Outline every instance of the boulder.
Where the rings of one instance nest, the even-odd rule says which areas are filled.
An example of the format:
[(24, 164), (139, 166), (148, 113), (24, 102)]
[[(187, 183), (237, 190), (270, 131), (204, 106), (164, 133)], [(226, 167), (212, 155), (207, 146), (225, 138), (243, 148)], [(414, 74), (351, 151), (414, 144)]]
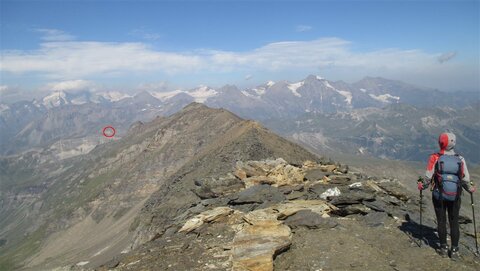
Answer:
[(301, 227), (306, 227), (310, 229), (328, 229), (336, 227), (339, 224), (330, 218), (325, 218), (321, 215), (317, 213), (313, 212), (309, 210), (301, 210), (296, 213), (285, 220), (285, 224), (292, 228)]
[(336, 197), (341, 195), (341, 191), (336, 187), (328, 189), (320, 195), (320, 199), (321, 198), (326, 200), (327, 198)]
[(336, 206), (342, 205), (346, 205), (362, 203), (364, 201), (372, 201), (376, 198), (373, 194), (367, 193), (360, 191), (349, 191), (351, 192), (340, 194), (342, 195), (333, 198), (330, 202), (332, 204)]
[(184, 232), (188, 233), (198, 228), (204, 224), (205, 223), (215, 222), (216, 221), (224, 217), (228, 216), (234, 212), (234, 210), (228, 207), (218, 207), (211, 210), (205, 211), (201, 213), (186, 221), (186, 222), (183, 226), (179, 231), (180, 232)]
[(300, 168), (295, 167), (287, 164), (288, 165), (280, 165), (276, 167), (268, 173), (268, 177), (275, 179), (275, 183), (272, 185), (277, 186), (292, 185), (301, 184), (303, 183), (305, 178), (303, 173)]
[(406, 202), (410, 199), (409, 195), (407, 193), (406, 188), (397, 181), (382, 181), (377, 183), (378, 186), (389, 194), (397, 198), (402, 201)]
[(336, 207), (322, 200), (293, 200), (285, 203), (277, 204), (271, 207), (272, 208), (278, 211), (278, 219), (285, 219), (290, 216), (293, 215), (299, 211), (304, 210), (309, 210), (318, 214), (323, 215), (327, 214), (331, 211), (337, 209)]
[(261, 225), (247, 225), (235, 235), (232, 246), (232, 270), (237, 271), (243, 270), (260, 271), (273, 271), (273, 260), (274, 256), (283, 251), (287, 250), (291, 244), (291, 231), (289, 227), (285, 225), (272, 223), (270, 224), (266, 223)]
[(345, 184), (351, 181), (353, 176), (354, 175), (332, 175), (328, 176), (330, 180), (329, 179), (329, 183), (334, 184)]
[(377, 200), (369, 202), (370, 201), (366, 201), (362, 203), (369, 208), (378, 212), (384, 212), (387, 210), (388, 206), (386, 202), (382, 200), (378, 200), (377, 198)]
[(266, 202), (271, 202), (275, 203), (280, 202), (286, 199), (283, 193), (279, 191), (279, 189), (275, 187), (269, 185), (264, 184), (260, 185), (256, 185), (239, 192), (235, 195), (232, 195), (231, 199), (228, 203), (233, 205), (257, 203), (260, 204)]

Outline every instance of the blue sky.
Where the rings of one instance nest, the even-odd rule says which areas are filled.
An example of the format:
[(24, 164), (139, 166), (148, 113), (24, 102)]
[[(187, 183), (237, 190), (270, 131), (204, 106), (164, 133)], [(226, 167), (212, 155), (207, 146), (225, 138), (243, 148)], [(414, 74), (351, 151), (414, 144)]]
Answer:
[(91, 88), (135, 90), (147, 86), (158, 86), (159, 90), (167, 88), (187, 88), (202, 84), (217, 86), (230, 83), (245, 87), (261, 83), (267, 80), (298, 80), (310, 74), (317, 74), (332, 80), (354, 81), (366, 76), (381, 76), (445, 90), (479, 90), (479, 1), (9, 1), (1, 0), (1, 42), (1, 91), (45, 91), (59, 84)]

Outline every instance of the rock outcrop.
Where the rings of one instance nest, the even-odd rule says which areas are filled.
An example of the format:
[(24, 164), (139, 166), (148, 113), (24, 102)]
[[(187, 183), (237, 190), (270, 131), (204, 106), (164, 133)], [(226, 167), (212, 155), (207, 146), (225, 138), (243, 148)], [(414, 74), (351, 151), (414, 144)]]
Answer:
[[(174, 264), (163, 255), (170, 253), (166, 248), (147, 246), (149, 251), (159, 251), (157, 255), (164, 262), (158, 264), (164, 266), (169, 262), (165, 269), (175, 266), (176, 270), (194, 269), (198, 270), (269, 271), (274, 269), (285, 270), (299, 270), (346, 269), (345, 261), (351, 263), (347, 266), (356, 270), (384, 270), (389, 266), (396, 270), (396, 261), (392, 260), (385, 266), (381, 260), (370, 260), (377, 263), (377, 267), (369, 265), (358, 250), (368, 249), (359, 247), (365, 238), (362, 234), (371, 235), (376, 232), (387, 234), (390, 242), (401, 238), (404, 246), (416, 244), (398, 229), (410, 224), (411, 215), (416, 215), (418, 207), (404, 187), (396, 180), (379, 180), (348, 172), (344, 166), (340, 171), (338, 165), (307, 161), (301, 165), (292, 165), (279, 158), (275, 160), (269, 160), (238, 162), (234, 170), (220, 178), (209, 178), (195, 181), (196, 187), (214, 192), (210, 194), (197, 195), (200, 201), (176, 218), (173, 232), (168, 230), (158, 237), (158, 241), (176, 239), (185, 249), (182, 253), (194, 258)], [(330, 254), (333, 259), (327, 264), (329, 260), (322, 255), (328, 253), (329, 247), (318, 247), (318, 242), (328, 244), (333, 250), (337, 249), (335, 237), (341, 246), (346, 238), (351, 243), (345, 253), (352, 253), (352, 258), (345, 259), (342, 255)], [(129, 270), (129, 265), (135, 264), (136, 268), (148, 270), (151, 263), (146, 261), (142, 263), (143, 256), (137, 252), (121, 261), (116, 269)], [(312, 238), (319, 241), (311, 244), (316, 250), (306, 252), (302, 243), (309, 243)], [(284, 260), (290, 257), (295, 257), (301, 261), (315, 261), (313, 265), (302, 265), (295, 260)], [(385, 250), (397, 244), (390, 243), (384, 245), (380, 242), (369, 246), (378, 246)], [(417, 252), (427, 257), (435, 256), (431, 249)], [(199, 243), (195, 245), (189, 245), (197, 239)], [(427, 270), (431, 270), (428, 265), (421, 265)], [(336, 259), (341, 256), (342, 260)]]

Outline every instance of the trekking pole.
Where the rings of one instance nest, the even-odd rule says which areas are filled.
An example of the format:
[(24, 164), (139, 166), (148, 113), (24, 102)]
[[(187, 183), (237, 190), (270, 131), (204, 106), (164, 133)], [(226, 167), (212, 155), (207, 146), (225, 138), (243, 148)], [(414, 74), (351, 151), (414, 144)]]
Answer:
[(422, 215), (422, 211), (423, 195), (423, 190), (420, 190), (420, 247), (422, 246), (423, 238), (423, 232)]
[(474, 206), (473, 193), (470, 193), (471, 197), (472, 214), (473, 218), (474, 234), (475, 240), (476, 252), (476, 256), (479, 256), (480, 254), (478, 248), (477, 234), (476, 225), (475, 214), (474, 210)]

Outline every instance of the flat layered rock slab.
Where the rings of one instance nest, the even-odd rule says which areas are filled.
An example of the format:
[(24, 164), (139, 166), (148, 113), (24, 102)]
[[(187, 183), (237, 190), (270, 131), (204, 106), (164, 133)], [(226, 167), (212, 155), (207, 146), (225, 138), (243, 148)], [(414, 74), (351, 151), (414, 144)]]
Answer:
[(234, 210), (228, 207), (218, 207), (211, 210), (206, 211), (199, 214), (188, 220), (187, 221), (179, 231), (180, 232), (184, 232), (188, 233), (198, 228), (204, 224), (204, 223), (208, 223), (213, 222), (222, 218), (228, 216), (234, 212)]
[(240, 231), (236, 235), (233, 241), (232, 262), (232, 270), (237, 271), (269, 271), (273, 270), (273, 260), (275, 255), (289, 248), (291, 241), (291, 231), (289, 227), (271, 220), (272, 224), (267, 221), (263, 221), (266, 223), (260, 223), (256, 225), (247, 225)]

